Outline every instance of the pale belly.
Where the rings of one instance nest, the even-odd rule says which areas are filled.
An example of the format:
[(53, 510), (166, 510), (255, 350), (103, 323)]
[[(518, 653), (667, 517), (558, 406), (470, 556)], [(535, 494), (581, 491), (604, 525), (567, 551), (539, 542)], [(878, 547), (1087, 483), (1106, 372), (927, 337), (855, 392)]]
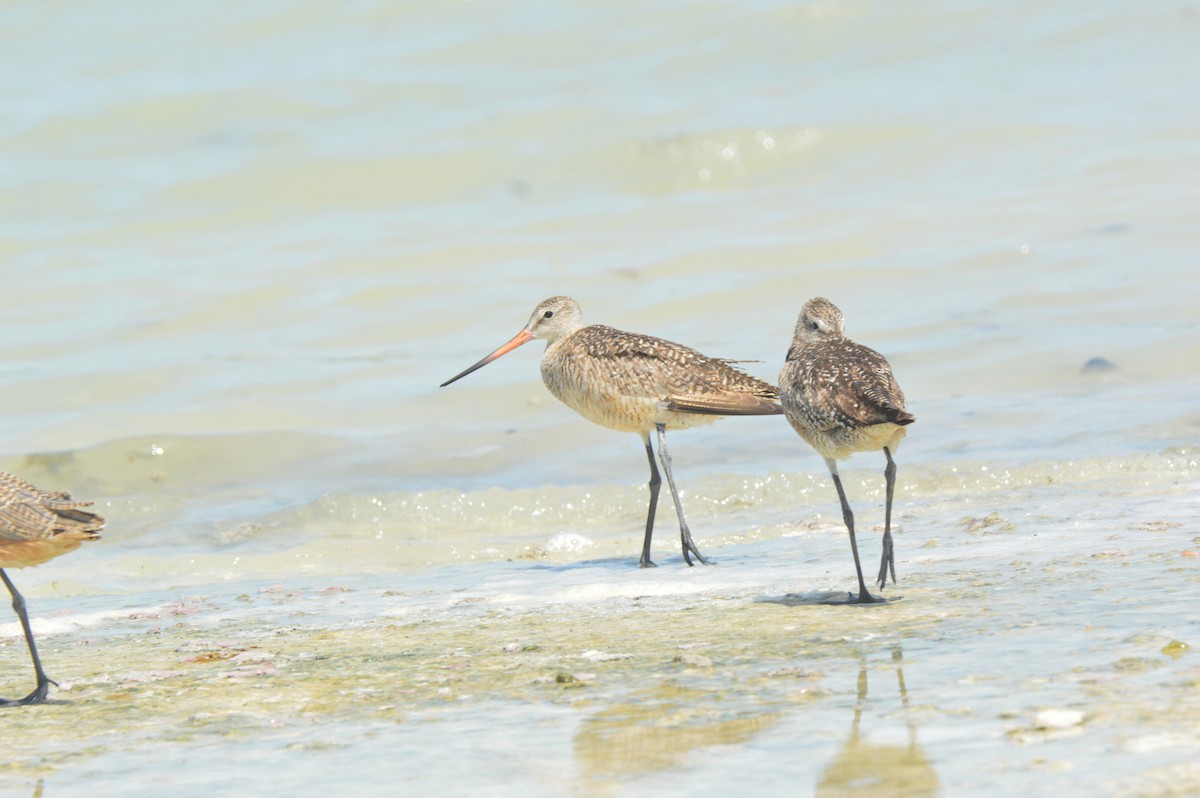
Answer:
[(831, 459), (845, 459), (856, 452), (877, 451), (886, 447), (894, 453), (906, 434), (906, 427), (889, 422), (860, 428), (837, 427), (832, 430), (816, 430), (792, 421), (792, 425), (801, 436), (822, 456)]
[(588, 420), (614, 430), (642, 434), (654, 431), (657, 424), (663, 424), (669, 429), (682, 429), (700, 426), (719, 420), (720, 416), (672, 411), (666, 408), (665, 397), (634, 396), (621, 391), (620, 387), (600, 382), (583, 382), (559, 371), (543, 369), (543, 378), (547, 387), (554, 396)]
[(84, 539), (91, 539), (92, 536), (79, 537), (66, 533), (36, 540), (6, 540), (0, 543), (0, 568), (20, 568), (38, 565), (63, 554), (73, 551), (79, 547)]

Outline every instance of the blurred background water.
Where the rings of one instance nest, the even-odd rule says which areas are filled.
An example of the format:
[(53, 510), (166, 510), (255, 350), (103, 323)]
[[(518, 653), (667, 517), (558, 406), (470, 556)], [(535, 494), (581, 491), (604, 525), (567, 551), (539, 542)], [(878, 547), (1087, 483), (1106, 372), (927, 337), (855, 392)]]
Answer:
[[(512, 792), (672, 793), (688, 770), (690, 791), (727, 792), (770, 759), (756, 788), (821, 781), (775, 749), (829, 715), (839, 737), (861, 699), (860, 669), (894, 671), (919, 648), (930, 683), (962, 684), (989, 657), (998, 671), (1044, 656), (1048, 674), (1072, 673), (1071, 651), (989, 650), (972, 626), (926, 633), (949, 606), (981, 601), (986, 614), (1064, 623), (1030, 569), (1000, 604), (978, 575), (1012, 567), (1013, 549), (970, 546), (981, 535), (1020, 529), (1022, 554), (1050, 569), (1073, 548), (1146, 569), (1084, 602), (1117, 663), (1133, 640), (1152, 640), (1164, 706), (1195, 700), (1196, 666), (1158, 652), (1196, 638), (1195, 573), (1200, 275), (1200, 110), (1188, 91), (1200, 69), (1200, 6), (1193, 2), (1087, 3), (654, 2), (73, 4), (12, 2), (0, 9), (0, 275), (0, 468), (94, 499), (111, 526), (101, 543), (15, 578), (27, 594), (65, 705), (18, 715), (29, 730), (0, 774), (0, 784), (25, 793), (41, 777), (48, 795), (82, 793), (90, 779), (130, 795), (126, 762), (152, 741), (142, 789), (199, 794), (219, 761), (225, 788), (260, 784), (262, 759), (231, 754), (247, 737), (314, 790), (357, 770), (447, 794), (498, 789), (487, 768), (451, 743), (471, 728), (566, 730), (584, 741), (545, 784), (529, 764), (505, 777)], [(699, 546), (720, 568), (680, 574), (669, 511), (660, 515), (655, 573), (633, 570), (644, 514), (646, 468), (639, 440), (587, 424), (545, 392), (529, 346), (446, 390), (435, 386), (515, 334), (541, 298), (572, 294), (588, 320), (677, 340), (774, 380), (804, 300), (825, 294), (845, 311), (849, 335), (889, 356), (918, 420), (900, 452), (898, 554), (907, 609), (835, 615), (757, 598), (851, 586), (843, 529), (822, 463), (779, 418), (734, 419), (674, 437), (672, 454)], [(444, 716), (445, 694), (397, 687), (397, 717), (298, 709), (281, 720), (217, 678), (251, 721), (204, 736), (206, 751), (170, 738), (181, 721), (129, 674), (152, 632), (164, 663), (150, 680), (182, 695), (195, 680), (172, 667), (199, 629), (222, 628), (250, 651), (281, 621), (318, 651), (337, 639), (357, 678), (400, 684), (459, 646), (484, 646), (489, 622), (539, 638), (555, 611), (600, 639), (646, 595), (665, 595), (652, 622), (627, 629), (635, 681), (681, 664), (656, 630), (695, 600), (716, 629), (751, 605), (776, 614), (747, 625), (730, 650), (771, 652), (814, 678), (815, 692), (743, 689), (702, 720), (690, 713), (724, 688), (713, 678), (699, 696), (637, 697), (602, 676), (589, 680), (591, 708), (636, 730), (671, 728), (684, 755), (596, 761), (615, 732), (579, 730), (575, 693), (531, 696), (490, 681)], [(1007, 793), (1080, 767), (1108, 790), (1149, 792), (1200, 744), (1194, 725), (1166, 724), (1163, 761), (1101, 756), (1094, 735), (1061, 756), (1021, 757), (1021, 733), (1004, 727), (1049, 699), (1034, 692), (1015, 710), (991, 693), (924, 711), (924, 757), (942, 769), (941, 781), (900, 782), (894, 794)], [(274, 741), (265, 730), (293, 722), (353, 739), (353, 769), (303, 762), (320, 740)], [(862, 454), (844, 470), (862, 524), (880, 515), (882, 462)], [(21, 690), (26, 664), (15, 620), (2, 622), (5, 696)], [(118, 686), (149, 720), (135, 740), (107, 741)], [(844, 626), (847, 641), (769, 635), (808, 613)], [(1148, 580), (1164, 591), (1158, 606), (1105, 619), (1106, 606), (1140, 601)], [(494, 762), (532, 762), (549, 742), (533, 732)], [(85, 748), (49, 746), (41, 717), (75, 730)], [(455, 779), (429, 780), (426, 741), (438, 741)], [(536, 643), (580, 655), (600, 648), (585, 636)], [(835, 761), (820, 733), (797, 744), (817, 763)], [(483, 616), (445, 617), (467, 597)], [(1200, 784), (1195, 767), (1162, 782)], [(384, 756), (401, 739), (411, 755), (402, 762)], [(954, 748), (981, 732), (991, 745)], [(317, 679), (336, 694), (341, 674)]]

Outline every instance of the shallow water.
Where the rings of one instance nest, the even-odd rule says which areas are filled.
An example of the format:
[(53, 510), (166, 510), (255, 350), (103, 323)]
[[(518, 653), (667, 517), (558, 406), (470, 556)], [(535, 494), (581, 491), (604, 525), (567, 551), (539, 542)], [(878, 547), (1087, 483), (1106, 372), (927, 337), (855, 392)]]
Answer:
[[(0, 156), (9, 167), (0, 195), (0, 264), (7, 298), (0, 316), (0, 468), (93, 499), (110, 524), (101, 543), (13, 577), (28, 598), (56, 704), (5, 712), (0, 792), (198, 794), (219, 790), (376, 794), (382, 783), (438, 794), (723, 795), (733, 790), (831, 795), (1187, 794), (1200, 790), (1196, 594), (1200, 526), (1197, 225), (1200, 109), (1188, 101), (1200, 8), (1161, 2), (1118, 11), (1086, 3), (979, 5), (946, 1), (896, 5), (858, 3), (356, 4), (63, 7), (17, 2), (0, 9)], [(434, 387), (513, 335), (540, 298), (573, 294), (589, 320), (678, 340), (770, 379), (778, 372), (801, 303), (823, 293), (845, 310), (849, 334), (888, 355), (918, 418), (899, 453), (896, 602), (865, 608), (820, 605), (854, 587), (844, 528), (822, 463), (779, 418), (734, 419), (671, 437), (675, 468), (697, 544), (717, 566), (683, 567), (668, 502), (661, 509), (653, 570), (636, 569), (648, 479), (640, 440), (586, 424), (544, 391), (530, 345), (445, 390)], [(843, 467), (868, 567), (878, 555), (883, 459), (861, 454)], [(0, 696), (22, 695), (33, 679), (14, 618), (0, 621)]]

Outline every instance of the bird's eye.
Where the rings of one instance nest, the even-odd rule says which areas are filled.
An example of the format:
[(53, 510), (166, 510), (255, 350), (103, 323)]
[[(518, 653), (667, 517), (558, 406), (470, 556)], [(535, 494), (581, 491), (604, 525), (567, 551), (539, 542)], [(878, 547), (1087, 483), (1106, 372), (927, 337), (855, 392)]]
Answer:
[(546, 310), (544, 314), (544, 318), (548, 319), (554, 316), (554, 312), (550, 310)]
[(816, 321), (812, 320), (808, 320), (806, 323), (806, 327), (811, 330), (817, 330), (819, 325)]

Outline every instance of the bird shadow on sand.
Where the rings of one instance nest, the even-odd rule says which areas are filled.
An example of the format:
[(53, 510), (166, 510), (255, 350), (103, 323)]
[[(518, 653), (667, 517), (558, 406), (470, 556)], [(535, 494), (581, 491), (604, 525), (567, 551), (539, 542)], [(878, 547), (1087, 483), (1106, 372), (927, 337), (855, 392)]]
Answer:
[(886, 597), (876, 594), (874, 603), (860, 603), (856, 601), (857, 595), (847, 591), (815, 591), (806, 593), (790, 593), (779, 596), (761, 596), (754, 599), (754, 603), (769, 603), (787, 606), (845, 606), (868, 607), (894, 603), (902, 600), (903, 596), (896, 596)]
[[(559, 563), (535, 563), (527, 566), (533, 570), (539, 570), (562, 573), (588, 569), (598, 569), (617, 572), (643, 572), (668, 571), (677, 568), (686, 570), (688, 567), (677, 554), (675, 559), (665, 559), (653, 567), (641, 568), (638, 559), (633, 557), (620, 557), (598, 558)], [(716, 561), (711, 560), (705, 565), (694, 566), (700, 568), (716, 566)]]
[(0, 697), (0, 713), (9, 708), (15, 710), (21, 708), (43, 706), (71, 706), (75, 704), (75, 701), (69, 699), (49, 698), (41, 702), (34, 704), (24, 704), (18, 699), (11, 699)]
[(631, 571), (636, 572), (640, 570), (637, 559), (629, 557), (613, 557), (609, 558), (598, 558), (559, 563), (535, 563), (528, 566), (532, 570), (548, 571), (558, 573), (563, 573), (581, 570), (588, 570), (599, 569), (609, 571)]

